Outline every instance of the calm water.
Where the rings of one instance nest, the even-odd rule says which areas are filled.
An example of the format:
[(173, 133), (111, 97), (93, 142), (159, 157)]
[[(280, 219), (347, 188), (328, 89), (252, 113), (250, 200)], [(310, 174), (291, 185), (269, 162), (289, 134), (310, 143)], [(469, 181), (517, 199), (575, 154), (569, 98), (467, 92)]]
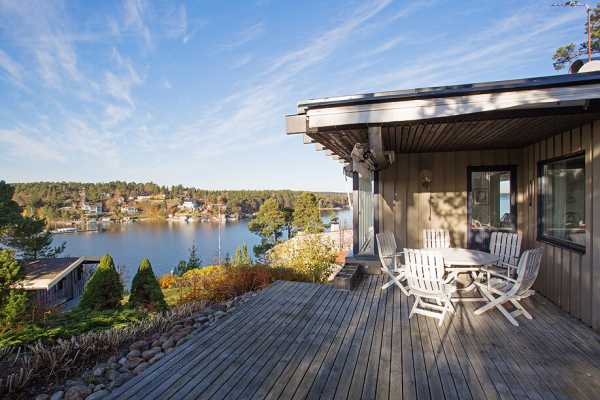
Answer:
[[(64, 256), (100, 256), (110, 252), (116, 264), (125, 267), (126, 277), (129, 283), (142, 258), (149, 258), (157, 275), (170, 272), (180, 260), (188, 260), (189, 250), (194, 243), (197, 247), (199, 255), (204, 265), (213, 264), (218, 258), (218, 236), (219, 224), (194, 222), (188, 223), (161, 221), (157, 222), (144, 222), (128, 224), (108, 224), (105, 231), (55, 235), (55, 242), (60, 243), (66, 240), (67, 244)], [(247, 220), (221, 225), (221, 254), (223, 258), (228, 254), (233, 257), (236, 247), (246, 243), (251, 252), (253, 246), (260, 243), (260, 238), (249, 231)], [(348, 209), (337, 212), (343, 227), (351, 227), (351, 213)], [(322, 214), (324, 222), (328, 222), (329, 211)]]

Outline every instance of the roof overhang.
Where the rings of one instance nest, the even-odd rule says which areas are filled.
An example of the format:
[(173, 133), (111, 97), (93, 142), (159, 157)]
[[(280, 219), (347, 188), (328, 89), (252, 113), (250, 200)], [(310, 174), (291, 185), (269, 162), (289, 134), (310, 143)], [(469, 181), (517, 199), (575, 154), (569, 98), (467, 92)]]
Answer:
[(303, 101), (298, 104), (298, 113), (286, 117), (288, 134), (304, 134), (304, 143), (318, 143), (320, 148), (346, 163), (351, 161), (350, 154), (354, 143), (369, 143), (368, 127), (381, 126), (385, 149), (401, 152), (416, 152), (521, 146), (600, 117), (600, 72), (443, 87), (439, 87), (328, 98)]
[(64, 268), (58, 274), (44, 274), (36, 276), (25, 275), (23, 279), (19, 281), (17, 286), (19, 289), (30, 290), (47, 290), (51, 288), (76, 268), (83, 264), (96, 264), (100, 262), (100, 258), (98, 257), (82, 256)]

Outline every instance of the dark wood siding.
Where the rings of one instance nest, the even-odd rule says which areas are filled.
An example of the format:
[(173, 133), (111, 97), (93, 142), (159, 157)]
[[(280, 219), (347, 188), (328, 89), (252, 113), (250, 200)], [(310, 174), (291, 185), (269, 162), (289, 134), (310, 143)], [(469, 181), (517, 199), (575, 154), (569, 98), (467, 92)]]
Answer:
[[(467, 166), (502, 165), (512, 164), (517, 166), (517, 228), (523, 235), (523, 248), (543, 246), (545, 250), (543, 264), (535, 289), (565, 310), (600, 332), (600, 120), (559, 134), (520, 149), (445, 152), (429, 153), (396, 153), (396, 164), (380, 173), (380, 199), (381, 231), (394, 230), (400, 247), (422, 247), (421, 231), (426, 228), (441, 228), (450, 230), (454, 246), (467, 246)], [(587, 232), (585, 254), (550, 244), (537, 241), (537, 163), (542, 160), (572, 153), (585, 150), (586, 160), (586, 195), (585, 208)], [(432, 172), (431, 195), (421, 187), (419, 173), (426, 168)], [(396, 147), (405, 137), (400, 134), (391, 139)]]

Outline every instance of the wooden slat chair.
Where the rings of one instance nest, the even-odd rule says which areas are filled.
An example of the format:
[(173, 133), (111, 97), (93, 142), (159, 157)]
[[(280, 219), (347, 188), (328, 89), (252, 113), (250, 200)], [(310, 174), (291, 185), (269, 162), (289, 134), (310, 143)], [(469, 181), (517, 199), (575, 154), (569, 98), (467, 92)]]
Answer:
[[(532, 319), (531, 315), (520, 303), (521, 300), (535, 294), (535, 291), (531, 289), (537, 277), (540, 267), (543, 254), (543, 247), (525, 251), (520, 258), (517, 266), (509, 264), (505, 264), (506, 269), (504, 273), (500, 273), (487, 267), (484, 271), (487, 275), (487, 283), (475, 282), (481, 292), (490, 302), (475, 311), (475, 315), (479, 315), (496, 307), (514, 326), (520, 326), (515, 318), (522, 314), (528, 319)], [(516, 309), (510, 313), (504, 306), (505, 302), (510, 302)], [(512, 270), (516, 270), (516, 279), (511, 277), (513, 275)]]
[(402, 254), (397, 252), (397, 247), (394, 235), (392, 232), (384, 232), (376, 235), (379, 256), (382, 267), (381, 266), (382, 271), (390, 277), (390, 280), (382, 286), (382, 291), (393, 285), (398, 286), (403, 293), (408, 296), (409, 294), (405, 284), (404, 269), (401, 263), (400, 258)]
[(439, 321), (438, 325), (441, 326), (445, 317), (448, 312), (454, 312), (451, 300), (451, 295), (457, 288), (448, 281), (451, 279), (444, 279), (445, 270), (443, 257), (439, 254), (433, 251), (410, 249), (404, 249), (405, 273), (410, 294), (415, 296), (415, 302), (411, 310), (409, 317), (410, 318), (415, 314), (419, 314), (438, 319)]
[(450, 234), (447, 230), (439, 229), (423, 229), (423, 247), (427, 249), (436, 248), (451, 248)]
[(499, 257), (499, 259), (495, 266), (496, 268), (496, 272), (507, 272), (506, 265), (517, 265), (521, 249), (522, 237), (522, 233), (505, 232), (495, 231), (491, 233), (490, 240), (490, 253)]

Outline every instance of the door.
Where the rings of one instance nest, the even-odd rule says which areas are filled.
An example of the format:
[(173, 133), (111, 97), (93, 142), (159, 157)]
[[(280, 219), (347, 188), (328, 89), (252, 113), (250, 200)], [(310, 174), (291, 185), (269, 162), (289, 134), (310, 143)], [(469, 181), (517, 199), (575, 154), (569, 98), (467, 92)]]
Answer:
[(509, 166), (467, 167), (468, 183), (468, 248), (488, 251), (491, 231), (516, 231), (517, 226), (516, 199), (517, 184), (516, 179), (516, 165)]

